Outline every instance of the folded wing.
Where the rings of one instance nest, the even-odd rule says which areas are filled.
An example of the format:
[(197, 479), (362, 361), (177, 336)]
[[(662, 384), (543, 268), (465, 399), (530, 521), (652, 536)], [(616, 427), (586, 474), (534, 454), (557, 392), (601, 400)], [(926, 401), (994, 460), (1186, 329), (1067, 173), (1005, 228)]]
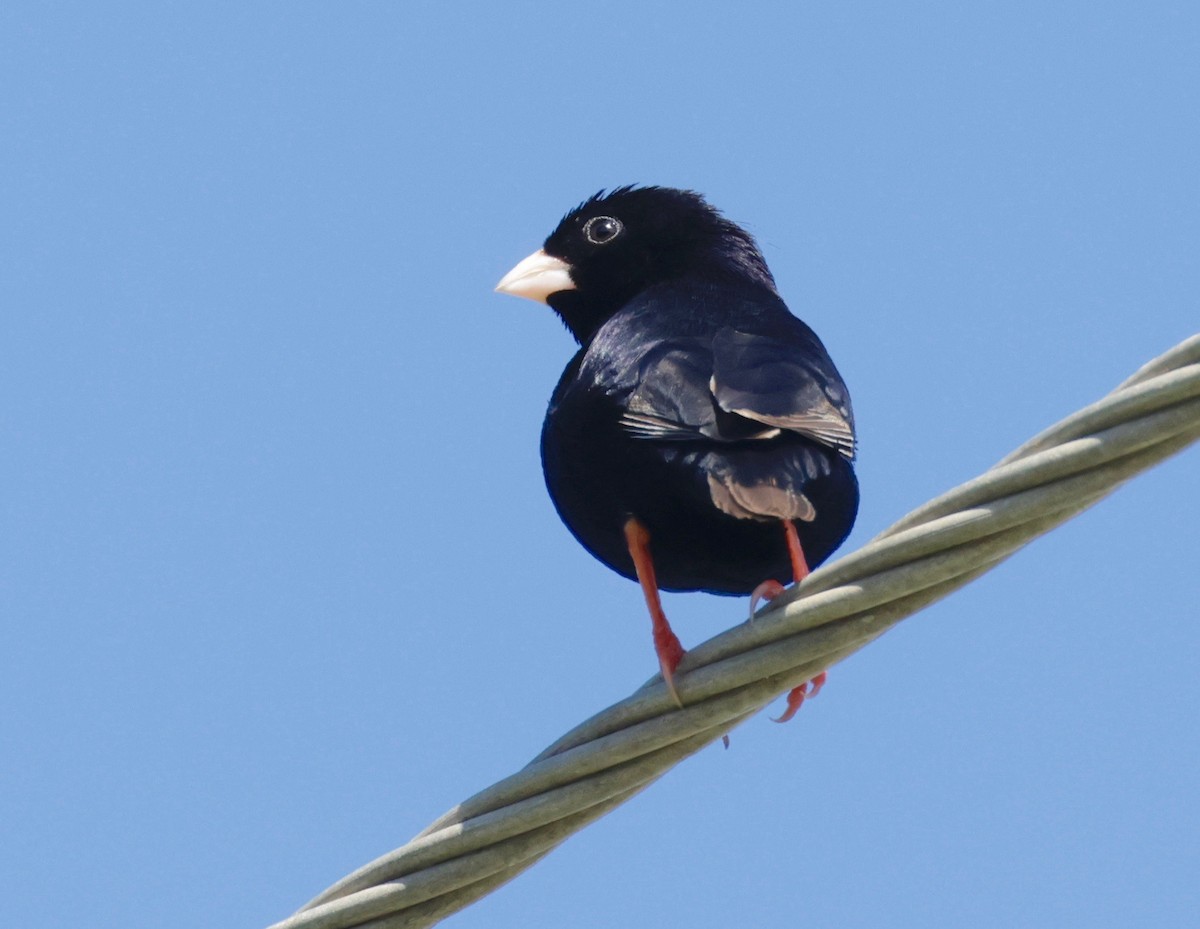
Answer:
[(634, 385), (625, 400), (620, 424), (633, 439), (697, 443), (708, 448), (701, 461), (714, 505), (736, 518), (814, 520), (816, 511), (804, 491), (807, 484), (828, 474), (831, 464), (816, 447), (781, 440), (788, 433), (802, 436), (851, 461), (856, 453), (853, 415), (846, 389), (820, 343), (800, 324), (801, 331), (780, 336), (756, 334), (725, 327), (711, 339), (681, 339), (657, 344), (641, 358)]
[(837, 451), (849, 460), (853, 460), (856, 449), (853, 415), (848, 394), (840, 377), (820, 345), (806, 346), (725, 327), (717, 333), (712, 342), (713, 373), (709, 386), (718, 408), (750, 420), (806, 436)]

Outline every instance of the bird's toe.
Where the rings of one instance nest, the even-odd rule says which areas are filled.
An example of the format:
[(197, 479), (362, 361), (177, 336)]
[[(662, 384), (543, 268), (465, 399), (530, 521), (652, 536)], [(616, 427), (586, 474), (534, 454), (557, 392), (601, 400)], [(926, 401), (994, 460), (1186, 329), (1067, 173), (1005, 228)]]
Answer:
[(784, 712), (778, 717), (771, 720), (778, 723), (785, 723), (792, 719), (807, 699), (817, 696), (827, 681), (827, 672), (823, 671), (811, 680), (800, 685), (789, 692)]
[(759, 601), (770, 601), (784, 592), (785, 588), (781, 583), (775, 580), (765, 580), (752, 590), (749, 611), (749, 619), (753, 621)]

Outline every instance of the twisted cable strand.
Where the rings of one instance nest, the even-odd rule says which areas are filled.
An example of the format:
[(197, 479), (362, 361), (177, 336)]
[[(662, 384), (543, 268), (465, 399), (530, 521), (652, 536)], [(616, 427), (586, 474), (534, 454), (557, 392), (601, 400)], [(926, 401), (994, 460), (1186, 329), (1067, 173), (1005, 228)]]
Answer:
[(686, 707), (677, 709), (657, 675), (628, 698), (574, 728), (522, 769), (445, 813), (411, 842), (347, 876), (274, 929), (416, 929), (436, 923), (516, 876), (574, 833), (651, 784), (667, 770), (749, 718), (778, 695), (848, 656), (905, 618), (977, 578), (1035, 538), (1099, 501), (1128, 479), (1200, 439), (1200, 338), (1197, 334), (1146, 365), (1107, 396), (1039, 434), (983, 474), (915, 510), (860, 549), (816, 571), (754, 618), (689, 651), (675, 680)]

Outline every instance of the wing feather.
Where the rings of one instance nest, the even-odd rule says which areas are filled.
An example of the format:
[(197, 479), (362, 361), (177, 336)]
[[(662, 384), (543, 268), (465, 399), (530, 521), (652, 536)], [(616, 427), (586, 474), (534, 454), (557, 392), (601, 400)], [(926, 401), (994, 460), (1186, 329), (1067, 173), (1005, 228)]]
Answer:
[(801, 434), (836, 450), (849, 460), (853, 459), (856, 449), (853, 415), (847, 391), (823, 348), (814, 339), (807, 346), (724, 327), (713, 339), (713, 373), (709, 386), (718, 406), (723, 410), (754, 421)]

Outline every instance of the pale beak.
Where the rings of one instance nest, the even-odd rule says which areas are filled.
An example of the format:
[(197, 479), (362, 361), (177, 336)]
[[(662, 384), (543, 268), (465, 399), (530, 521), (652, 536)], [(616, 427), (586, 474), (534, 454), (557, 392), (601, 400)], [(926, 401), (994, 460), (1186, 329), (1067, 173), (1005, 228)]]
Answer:
[(558, 292), (575, 289), (575, 285), (569, 274), (570, 266), (565, 262), (549, 255), (544, 250), (538, 250), (521, 261), (500, 280), (495, 289), (496, 291), (545, 303), (547, 297)]

